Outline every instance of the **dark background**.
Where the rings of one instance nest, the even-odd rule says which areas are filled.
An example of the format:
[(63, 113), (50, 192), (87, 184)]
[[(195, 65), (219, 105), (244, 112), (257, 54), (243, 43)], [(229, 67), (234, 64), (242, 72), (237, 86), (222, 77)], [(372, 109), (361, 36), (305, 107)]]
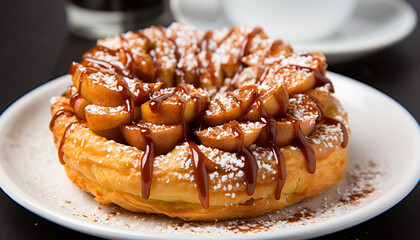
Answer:
[[(18, 0), (14, 1), (0, 1), (0, 112), (4, 111), (9, 105), (34, 88), (48, 81), (66, 73), (72, 59), (78, 61), (83, 53), (95, 44), (95, 42), (82, 39), (70, 34), (66, 27), (63, 0)], [(399, 102), (411, 112), (419, 122), (420, 115), (420, 29), (417, 25), (415, 30), (410, 36), (399, 43), (384, 50), (354, 61), (329, 66), (329, 70), (356, 79), (374, 87), (390, 96)], [(420, 239), (420, 189), (419, 184), (404, 200), (386, 212), (370, 220), (351, 228), (324, 237), (321, 239)], [(94, 238), (89, 236), (67, 229), (46, 220), (24, 209), (7, 196), (4, 192), (0, 191), (0, 239), (49, 239), (53, 238), (68, 239), (75, 239)], [(419, 15), (420, 1), (412, 0), (410, 1)], [(159, 23), (164, 25), (169, 23), (172, 17), (168, 12), (166, 20)]]

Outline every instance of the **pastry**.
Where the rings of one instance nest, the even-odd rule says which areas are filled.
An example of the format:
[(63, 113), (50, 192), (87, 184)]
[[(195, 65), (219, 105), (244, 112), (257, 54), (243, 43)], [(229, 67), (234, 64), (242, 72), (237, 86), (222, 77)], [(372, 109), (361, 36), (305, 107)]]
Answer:
[(85, 191), (91, 193), (100, 204), (116, 204), (133, 212), (156, 213), (191, 221), (208, 221), (257, 216), (318, 195), (341, 180), (347, 164), (349, 131), (347, 114), (333, 94), (333, 85), (325, 75), (327, 65), (324, 55), (295, 52), (288, 44), (268, 38), (262, 29), (244, 26), (202, 33), (188, 25), (174, 23), (167, 28), (156, 26), (99, 40), (96, 46), (83, 55), (80, 63), (73, 62), (69, 70), (73, 83), (61, 96), (53, 97), (50, 102), (52, 117), (50, 124), (59, 159), (71, 181)]

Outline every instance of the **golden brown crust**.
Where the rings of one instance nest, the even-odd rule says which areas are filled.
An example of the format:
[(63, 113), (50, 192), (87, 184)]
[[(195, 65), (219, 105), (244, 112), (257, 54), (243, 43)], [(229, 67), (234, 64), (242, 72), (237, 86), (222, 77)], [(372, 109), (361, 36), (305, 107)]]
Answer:
[[(272, 152), (252, 144), (251, 149), (256, 157), (258, 164), (257, 186), (253, 195), (249, 196), (246, 191), (246, 186), (241, 168), (241, 161), (237, 159), (236, 154), (200, 146), (200, 150), (215, 164), (209, 171), (209, 196), (210, 206), (207, 210), (201, 206), (194, 179), (191, 155), (186, 143), (179, 145), (168, 154), (157, 156), (154, 161), (152, 185), (149, 200), (144, 200), (141, 196), (141, 176), (140, 167), (143, 151), (136, 148), (113, 141), (97, 135), (90, 130), (85, 122), (77, 122), (65, 131), (69, 123), (79, 121), (77, 117), (71, 114), (62, 114), (54, 120), (52, 130), (56, 145), (59, 149), (64, 132), (66, 134), (61, 149), (63, 153), (64, 167), (69, 178), (84, 191), (92, 193), (98, 202), (104, 204), (115, 203), (131, 211), (151, 213), (160, 213), (186, 220), (216, 220), (256, 216), (316, 196), (341, 180), (347, 164), (348, 148), (341, 148), (342, 134), (339, 126), (333, 125), (318, 124), (316, 129), (308, 138), (314, 149), (316, 157), (316, 171), (313, 175), (308, 172), (303, 154), (298, 148), (291, 146), (280, 148), (286, 163), (287, 178), (279, 201), (274, 198), (276, 186), (276, 165), (272, 158)], [(338, 119), (347, 125), (347, 115), (336, 98), (330, 97), (325, 102), (325, 113), (330, 117)], [(51, 100), (51, 111), (53, 115), (60, 109), (68, 107), (69, 98), (59, 97)]]

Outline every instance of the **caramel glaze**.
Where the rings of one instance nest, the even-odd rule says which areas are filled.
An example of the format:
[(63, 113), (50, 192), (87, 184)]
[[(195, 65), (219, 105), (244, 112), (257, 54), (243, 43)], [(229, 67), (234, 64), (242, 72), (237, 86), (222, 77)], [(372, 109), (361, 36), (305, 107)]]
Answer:
[(205, 164), (206, 161), (210, 161), (199, 149), (197, 145), (193, 142), (191, 141), (187, 141), (188, 144), (191, 151), (191, 153), (193, 160), (193, 164), (195, 180), (197, 187), (199, 197), (201, 204), (204, 209), (207, 209), (209, 206), (209, 176), (207, 168)]
[(64, 132), (59, 144), (58, 149), (58, 155), (60, 163), (63, 165), (65, 164), (65, 161), (63, 159), (64, 151), (63, 153), (62, 148), (64, 144), (67, 137), (69, 131), (74, 124), (79, 123), (81, 123), (78, 121), (74, 121), (76, 122), (72, 122), (66, 125)]
[[(190, 95), (194, 99), (196, 99), (196, 111), (200, 112), (205, 109), (203, 96), (196, 94), (191, 94), (189, 90), (183, 85), (178, 85), (172, 93), (168, 93), (151, 99), (149, 105), (152, 112), (159, 112), (162, 102), (171, 97), (176, 96), (178, 104), (180, 108), (180, 118), (183, 126), (184, 142), (188, 143), (194, 163), (193, 165), (194, 169), (195, 179), (201, 204), (206, 210), (209, 206), (209, 188), (208, 171), (204, 162), (209, 161), (206, 156), (202, 153), (194, 142), (189, 140), (188, 129), (185, 119), (185, 109), (186, 101), (175, 93), (182, 91)], [(151, 140), (147, 142), (147, 147), (142, 159), (142, 172), (147, 170), (147, 176), (145, 180), (142, 176), (143, 187), (147, 187), (147, 189), (143, 189), (143, 198), (146, 199), (144, 193), (146, 191), (149, 197), (150, 192), (150, 188), (153, 169), (153, 163), (154, 154), (148, 154), (147, 149), (152, 148), (148, 145), (154, 143)], [(143, 162), (148, 162), (151, 164), (145, 165)], [(150, 181), (148, 185), (143, 182)]]
[(266, 124), (266, 128), (267, 140), (270, 150), (272, 151), (277, 164), (277, 184), (275, 192), (275, 197), (278, 201), (281, 196), (281, 192), (286, 180), (286, 169), (283, 155), (280, 151), (275, 145), (277, 125), (277, 121), (271, 116), (267, 112), (261, 100), (257, 99), (259, 114), (260, 112), (260, 121)]
[(150, 189), (152, 181), (153, 167), (153, 160), (155, 156), (155, 153), (154, 144), (152, 140), (149, 135), (150, 135), (150, 129), (147, 128), (136, 124), (140, 129), (140, 133), (144, 138), (146, 142), (146, 148), (142, 157), (141, 165), (141, 169), (142, 191), (142, 197), (147, 200), (150, 196)]
[(258, 167), (257, 162), (251, 151), (246, 147), (244, 145), (244, 135), (238, 123), (235, 120), (230, 123), (233, 123), (231, 127), (233, 131), (236, 138), (237, 152), (238, 156), (242, 159), (243, 157), (244, 161), (244, 169), (245, 181), (247, 185), (247, 194), (251, 196), (254, 192), (256, 186), (257, 180), (257, 175)]
[(121, 94), (123, 97), (127, 111), (130, 113), (130, 119), (131, 123), (135, 123), (134, 109), (134, 105), (135, 99), (132, 95), (126, 81), (121, 77), (118, 76), (116, 79), (117, 79), (117, 86), (121, 87), (121, 90), (122, 88)]
[[(202, 96), (197, 94), (193, 94), (191, 97), (196, 100), (195, 111), (196, 112), (204, 112), (205, 108), (207, 107), (207, 103), (205, 102), (203, 97)], [(195, 124), (199, 130), (202, 130), (204, 126), (203, 117), (205, 115), (201, 114), (197, 119), (195, 122)], [(185, 137), (185, 132), (184, 135)]]
[[(124, 56), (125, 54), (125, 68), (129, 70), (128, 74), (130, 75), (126, 77), (130, 77), (134, 79), (140, 79), (147, 82), (152, 82), (154, 79), (147, 75), (142, 73), (139, 69), (134, 59), (134, 57), (130, 49), (128, 49), (124, 47), (118, 49), (118, 52), (123, 54)], [(146, 42), (146, 51), (150, 51), (151, 47), (151, 40), (145, 35), (141, 32), (136, 32), (135, 34)], [(123, 37), (121, 36), (123, 35), (118, 35), (120, 39), (124, 44), (128, 44), (127, 39)]]
[(62, 115), (65, 115), (70, 116), (74, 115), (73, 111), (69, 109), (62, 108), (57, 111), (56, 111), (51, 120), (49, 124), (49, 129), (52, 131), (55, 125), (55, 123), (58, 117)]
[[(55, 112), (55, 113), (50, 121), (49, 125), (49, 129), (52, 131), (55, 125), (57, 118), (61, 116), (62, 115), (73, 116), (74, 114), (74, 112), (70, 109), (65, 108), (64, 109), (65, 105), (62, 105), (62, 108), (61, 108)], [(63, 159), (63, 154), (62, 147), (65, 141), (67, 134), (67, 133), (72, 125), (77, 122), (72, 122), (66, 126), (65, 130), (59, 144), (58, 150), (58, 154), (59, 160), (62, 165), (66, 164), (65, 163)]]
[[(163, 102), (172, 96), (176, 96), (180, 110), (180, 117), (182, 121), (184, 132), (184, 140), (189, 146), (194, 163), (193, 163), (196, 184), (200, 201), (203, 208), (209, 208), (209, 180), (208, 171), (205, 162), (210, 161), (199, 149), (196, 143), (189, 139), (187, 124), (184, 117), (186, 101), (175, 93), (182, 91), (190, 95), (189, 91), (184, 85), (178, 85), (172, 93), (167, 93), (151, 99), (149, 105), (152, 112), (158, 112)], [(100, 72), (100, 68), (114, 70), (117, 74), (117, 84), (122, 87), (121, 94), (125, 100), (125, 104), (130, 113), (132, 124), (136, 124), (134, 120), (134, 106), (135, 102), (123, 77), (145, 80), (143, 76), (139, 73), (131, 52), (123, 47), (116, 50), (112, 50), (103, 46), (97, 46), (90, 51), (102, 51), (113, 56), (120, 54), (125, 55), (125, 71), (119, 67), (109, 62), (84, 56), (81, 62), (89, 71), (93, 69)], [(273, 154), (277, 164), (277, 184), (275, 192), (275, 199), (280, 199), (282, 189), (286, 180), (286, 170), (284, 158), (279, 148), (275, 146), (277, 121), (275, 117), (268, 115), (263, 103), (255, 94), (257, 104), (261, 122), (266, 124), (266, 130), (268, 145)], [(247, 195), (253, 195), (256, 186), (258, 166), (255, 158), (250, 150), (244, 146), (244, 135), (237, 122), (233, 121), (231, 126), (237, 140), (237, 155), (244, 160), (244, 167), (245, 181), (247, 185)], [(150, 195), (150, 188), (153, 176), (153, 160), (155, 156), (154, 144), (150, 136), (150, 129), (142, 125), (140, 132), (146, 141), (146, 148), (142, 158), (141, 168), (142, 184), (142, 197), (147, 200)], [(301, 131), (298, 121), (294, 121), (294, 128), (296, 137), (294, 143), (304, 154), (309, 172), (314, 174), (316, 167), (316, 161), (313, 148)], [(209, 47), (209, 42), (214, 34), (209, 30), (204, 36), (198, 45), (198, 53), (206, 51), (207, 71), (214, 86), (219, 88), (211, 62), (213, 52)], [(234, 78), (231, 82), (232, 86), (245, 66), (241, 60), (243, 56), (247, 55), (253, 38), (262, 32), (262, 28), (254, 28), (244, 39), (238, 59), (239, 64)], [(323, 121), (328, 124), (340, 124), (343, 134), (342, 148), (347, 146), (348, 139), (346, 127), (338, 121), (325, 116), (319, 104), (316, 100), (321, 117), (318, 121)], [(318, 85), (330, 84), (332, 93), (334, 91), (333, 86), (328, 78), (318, 70), (303, 66), (293, 65), (293, 67), (310, 70), (314, 73)], [(70, 127), (79, 121), (69, 123), (66, 127), (58, 149), (60, 161), (64, 165), (63, 154), (61, 150)], [(202, 112), (206, 106), (202, 96), (195, 94), (190, 96), (196, 100), (196, 112)], [(261, 83), (270, 69), (262, 63), (257, 75), (257, 83)], [(56, 112), (49, 124), (52, 130), (55, 120), (62, 114), (73, 114), (71, 110), (62, 109)], [(195, 72), (196, 78), (194, 85), (198, 86), (200, 78), (202, 77), (203, 63), (199, 60), (199, 65)], [(81, 95), (82, 76), (79, 76), (79, 87), (76, 92), (71, 98), (71, 107), (75, 102)], [(185, 69), (177, 67), (174, 74), (184, 84), (186, 74)], [(285, 112), (287, 104), (287, 99), (283, 99), (282, 95), (276, 94), (275, 99), (283, 108), (281, 112)], [(278, 40), (273, 42), (265, 57), (272, 55), (273, 50), (284, 42)], [(242, 101), (233, 94), (229, 94), (241, 107), (241, 115), (245, 114), (248, 109), (242, 109)], [(234, 28), (218, 43), (218, 47), (233, 34)], [(200, 115), (196, 122), (200, 129), (204, 126)], [(149, 39), (142, 33), (138, 32), (139, 37), (143, 38), (150, 43)], [(180, 55), (176, 48), (176, 59), (179, 63)], [(154, 82), (159, 81), (159, 73), (156, 72)], [(222, 103), (216, 99), (222, 110), (225, 110)], [(70, 74), (74, 73), (74, 65), (69, 70)], [(121, 41), (127, 41), (121, 35)], [(160, 70), (156, 67), (155, 72)]]
[(322, 73), (317, 69), (312, 68), (304, 66), (292, 64), (288, 65), (291, 66), (292, 66), (298, 69), (305, 69), (313, 72), (316, 80), (316, 85), (319, 86), (329, 84), (330, 88), (330, 92), (333, 93), (335, 92), (333, 85), (330, 79), (328, 78)]

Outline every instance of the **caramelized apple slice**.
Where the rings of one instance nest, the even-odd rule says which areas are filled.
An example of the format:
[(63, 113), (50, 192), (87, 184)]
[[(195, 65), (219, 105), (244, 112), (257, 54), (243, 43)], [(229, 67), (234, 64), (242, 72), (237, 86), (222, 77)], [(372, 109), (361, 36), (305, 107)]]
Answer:
[(173, 41), (169, 40), (165, 35), (165, 29), (157, 26), (153, 26), (144, 30), (144, 34), (148, 36), (152, 42), (152, 49), (150, 50), (150, 54), (152, 57), (155, 64), (156, 70), (156, 82), (163, 82), (165, 87), (171, 87), (175, 84), (174, 80), (174, 76), (177, 63), (176, 54), (176, 46)]
[(120, 58), (120, 54), (118, 50), (114, 50), (103, 46), (98, 45), (91, 49), (83, 55), (80, 64), (90, 69), (96, 69), (96, 71), (99, 71), (113, 75), (132, 77), (130, 72)]
[(160, 89), (163, 83), (144, 83), (144, 82), (127, 78), (100, 72), (95, 69), (89, 69), (79, 64), (75, 64), (71, 67), (74, 69), (72, 73), (73, 77), (72, 79), (74, 85), (77, 89), (81, 87), (80, 92), (82, 97), (89, 102), (96, 105), (107, 106), (119, 106), (125, 104), (128, 99), (133, 98), (136, 105), (139, 105), (148, 99), (150, 94)]
[(321, 53), (310, 54), (304, 53), (289, 53), (276, 58), (273, 58), (275, 63), (272, 67), (277, 68), (277, 74), (280, 74), (284, 80), (288, 91), (292, 94), (297, 93), (303, 93), (309, 90), (314, 88), (317, 84), (318, 79), (317, 72), (322, 75), (325, 74), (327, 65), (325, 56)]
[(184, 122), (187, 123), (191, 122), (198, 118), (204, 111), (208, 102), (208, 96), (205, 91), (188, 84), (183, 84), (173, 88), (168, 88), (155, 92), (150, 100), (141, 105), (141, 113), (144, 120), (157, 124), (168, 124), (172, 125)]
[(159, 125), (148, 122), (142, 120), (135, 125), (124, 125), (120, 127), (123, 136), (126, 141), (131, 145), (141, 150), (145, 150), (147, 142), (146, 138), (149, 138), (153, 142), (156, 154), (164, 154), (170, 151), (182, 140), (183, 136), (183, 128), (182, 124), (174, 125)]
[(255, 142), (265, 125), (260, 122), (249, 122), (237, 123), (235, 120), (225, 124), (207, 128), (202, 130), (195, 130), (194, 132), (202, 144), (208, 147), (217, 148), (226, 151), (235, 152), (242, 147), (242, 140), (244, 147), (248, 147)]
[(256, 68), (250, 67), (246, 67), (239, 73), (235, 76), (235, 79), (228, 79), (226, 80), (224, 85), (228, 87), (229, 89), (233, 87), (233, 88), (238, 89), (242, 87), (242, 86), (255, 84), (259, 83), (257, 81), (258, 69)]
[(265, 113), (269, 116), (277, 116), (281, 115), (285, 113), (288, 107), (289, 98), (288, 93), (285, 86), (282, 81), (277, 80), (273, 79), (266, 79), (259, 87), (258, 97), (250, 106), (248, 111), (245, 116), (246, 119), (252, 121), (258, 121)]
[(325, 104), (330, 96), (331, 95), (330, 86), (326, 85), (322, 86), (320, 86), (310, 90), (306, 93), (307, 95), (315, 99), (319, 103), (322, 108), (323, 106), (324, 108)]
[(280, 40), (262, 39), (261, 41), (257, 41), (255, 45), (250, 51), (251, 53), (247, 55), (242, 58), (242, 62), (251, 67), (257, 69), (261, 66), (265, 65), (264, 59), (271, 56), (277, 56), (288, 53), (291, 53), (293, 50), (290, 45), (287, 44)]
[(118, 35), (112, 36), (102, 39), (98, 41), (97, 45), (103, 46), (114, 50), (122, 48), (133, 49), (143, 50), (146, 51), (150, 50), (152, 44), (148, 37), (140, 31), (128, 31), (130, 32), (123, 33)]
[(155, 66), (151, 56), (147, 52), (143, 51), (132, 51), (132, 53), (128, 52), (131, 50), (123, 50), (123, 54), (120, 58), (126, 69), (128, 69), (131, 74), (132, 75), (126, 76), (132, 78), (146, 82), (151, 82), (155, 81), (156, 73)]
[(166, 30), (166, 36), (177, 45), (176, 53), (177, 57), (176, 82), (179, 84), (185, 83), (194, 84), (196, 81), (196, 71), (198, 64), (195, 54), (196, 55), (197, 44), (199, 40), (199, 32), (193, 27), (185, 24), (179, 23), (172, 23)]
[(125, 81), (130, 92), (130, 94), (133, 99), (135, 106), (140, 105), (146, 101), (149, 100), (151, 94), (161, 89), (164, 83), (163, 82), (153, 83), (145, 83), (141, 81), (131, 79), (127, 78), (124, 78)]
[[(103, 130), (115, 128), (119, 127), (120, 125), (127, 124), (131, 121), (131, 115), (125, 106), (109, 107), (94, 105), (89, 105), (85, 107), (85, 112), (86, 120), (90, 129), (93, 131), (98, 130)], [(134, 118), (136, 119), (139, 115), (140, 112), (138, 106), (134, 110)]]
[[(287, 112), (285, 117), (282, 118), (277, 122), (275, 144), (279, 147), (288, 145), (292, 143), (296, 136), (294, 125), (299, 124), (304, 135), (307, 136), (311, 134), (315, 128), (317, 120), (319, 116), (316, 103), (308, 96), (304, 94), (299, 94), (295, 95), (292, 95), (289, 102), (289, 108)], [(266, 129), (264, 128), (256, 142), (259, 146), (268, 146), (267, 135)]]
[(210, 62), (208, 66), (200, 68), (200, 73), (198, 77), (199, 86), (204, 89), (211, 93), (215, 92), (223, 83), (223, 74), (219, 65)]
[(198, 80), (199, 86), (209, 91), (217, 91), (223, 83), (223, 75), (220, 64), (220, 61), (218, 61), (218, 56), (214, 54), (217, 45), (217, 41), (214, 37), (214, 31), (207, 31), (203, 36), (198, 44), (197, 55), (198, 67), (196, 72)]
[(81, 92), (82, 97), (93, 104), (97, 105), (108, 106), (116, 106), (123, 105), (126, 99), (129, 95), (127, 92), (123, 82), (120, 77), (113, 75), (104, 74), (100, 72), (95, 72), (97, 73), (85, 74), (82, 75)]
[(258, 88), (256, 85), (247, 85), (239, 89), (229, 93), (218, 95), (210, 101), (208, 108), (204, 114), (203, 120), (206, 125), (211, 126), (222, 124), (229, 121), (236, 119), (242, 116), (247, 110), (250, 104), (254, 101), (257, 94)]
[(106, 69), (113, 74), (149, 82), (155, 80), (155, 72), (153, 60), (148, 53), (148, 51), (152, 46), (150, 39), (141, 32), (127, 32), (129, 33), (122, 34), (104, 39), (104, 40), (99, 41), (98, 45), (87, 52), (82, 59), (81, 64), (85, 66), (101, 69)]
[(86, 120), (85, 113), (85, 107), (89, 105), (89, 102), (84, 99), (85, 98), (79, 97), (74, 101), (74, 103), (73, 108), (75, 113), (77, 117), (83, 120)]
[(226, 35), (223, 40), (219, 43), (219, 47), (217, 48), (215, 53), (219, 56), (224, 56), (220, 58), (220, 62), (223, 73), (225, 77), (229, 78), (233, 78), (237, 72), (238, 68), (241, 64), (241, 57), (245, 56), (249, 54), (251, 49), (251, 46), (257, 42), (267, 38), (265, 34), (261, 28), (252, 28), (245, 26), (239, 26), (231, 29)]

